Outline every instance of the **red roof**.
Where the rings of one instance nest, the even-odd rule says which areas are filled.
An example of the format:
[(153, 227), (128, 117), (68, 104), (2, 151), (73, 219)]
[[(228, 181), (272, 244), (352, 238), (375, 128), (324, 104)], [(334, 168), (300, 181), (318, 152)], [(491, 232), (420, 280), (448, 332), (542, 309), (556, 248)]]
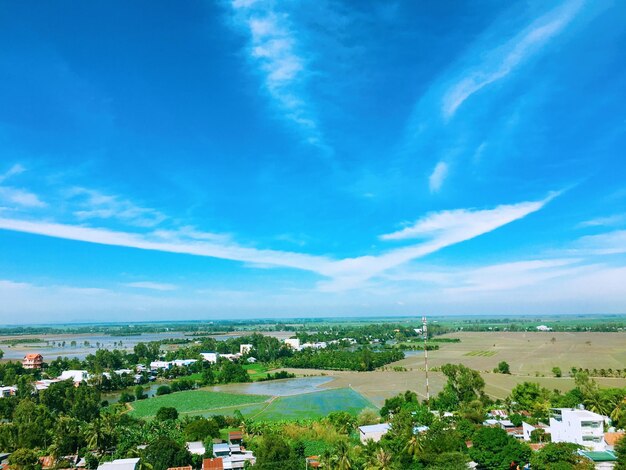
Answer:
[(205, 470), (223, 470), (224, 468), (223, 463), (223, 459), (220, 457), (216, 458), (212, 458), (204, 459), (202, 469)]
[(240, 440), (242, 439), (242, 432), (238, 431), (233, 431), (235, 432), (229, 432), (229, 440), (235, 439)]
[(43, 357), (41, 354), (37, 354), (31, 353), (33, 354), (27, 354), (24, 358), (30, 360), (43, 359)]
[(181, 467), (171, 467), (167, 469), (169, 470), (192, 470), (192, 466), (185, 466)]

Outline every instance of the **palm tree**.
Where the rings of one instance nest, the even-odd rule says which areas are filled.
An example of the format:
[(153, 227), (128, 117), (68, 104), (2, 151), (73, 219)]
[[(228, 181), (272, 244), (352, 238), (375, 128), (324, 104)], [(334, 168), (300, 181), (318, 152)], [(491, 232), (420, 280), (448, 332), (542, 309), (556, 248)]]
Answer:
[(417, 457), (423, 450), (423, 443), (417, 435), (413, 434), (409, 439), (405, 447), (406, 452), (413, 457)]
[(340, 441), (335, 449), (335, 453), (334, 460), (336, 464), (336, 470), (349, 470), (352, 468), (352, 464), (350, 456), (350, 446), (344, 441)]
[(366, 465), (366, 470), (392, 470), (392, 455), (383, 448), (381, 448), (374, 454), (373, 454)]

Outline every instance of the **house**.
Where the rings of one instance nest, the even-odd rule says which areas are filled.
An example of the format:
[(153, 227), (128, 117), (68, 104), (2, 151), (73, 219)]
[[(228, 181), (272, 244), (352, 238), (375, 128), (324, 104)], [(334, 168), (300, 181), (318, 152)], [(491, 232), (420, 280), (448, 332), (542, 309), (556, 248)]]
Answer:
[(365, 444), (368, 440), (372, 440), (374, 442), (379, 442), (383, 435), (387, 433), (391, 426), (389, 423), (382, 423), (380, 424), (361, 426), (358, 429), (361, 443)]
[(537, 331), (546, 332), (552, 331), (552, 328), (545, 325), (540, 325), (536, 327), (536, 329)]
[(233, 354), (221, 354), (220, 357), (228, 360), (233, 361), (240, 358), (241, 356), (241, 354), (237, 353)]
[(187, 367), (193, 364), (198, 361), (195, 359), (180, 359), (171, 361), (172, 366), (183, 367)]
[(251, 344), (241, 344), (240, 347), (240, 354), (243, 355), (247, 354), (253, 349), (253, 345)]
[(8, 397), (13, 396), (15, 395), (17, 391), (17, 387), (15, 386), (3, 386), (5, 387), (0, 387), (0, 398)]
[(225, 468), (223, 463), (223, 459), (220, 457), (216, 458), (208, 458), (203, 460), (202, 470), (222, 470)]
[(553, 442), (568, 442), (578, 444), (594, 451), (602, 451), (606, 450), (606, 443), (604, 439), (604, 423), (609, 421), (607, 417), (582, 409), (556, 408), (551, 410), (550, 425), (550, 431)]
[(137, 465), (141, 459), (138, 458), (129, 458), (125, 459), (117, 459), (110, 462), (106, 462), (99, 465), (97, 470), (136, 470)]
[(544, 424), (540, 423), (536, 425), (532, 425), (523, 421), (522, 424), (522, 428), (523, 440), (527, 441), (531, 441), (531, 433), (538, 429), (543, 429), (547, 433), (551, 432), (550, 431), (549, 427)]
[(57, 383), (61, 381), (60, 379), (42, 379), (36, 382), (35, 383), (35, 387), (37, 391), (45, 390), (49, 388), (51, 384)]
[[(217, 468), (223, 468), (224, 470), (239, 469), (243, 469), (247, 461), (252, 465), (256, 464), (256, 459), (252, 451), (247, 451), (239, 445), (231, 445), (222, 443), (222, 444), (213, 444), (213, 454), (216, 459), (221, 458), (222, 462), (222, 467), (214, 467)], [(203, 462), (203, 469), (205, 468)]]
[(191, 441), (193, 442), (188, 442), (187, 441), (186, 446), (189, 452), (194, 455), (204, 455), (206, 451), (206, 450), (202, 441)]
[(490, 417), (498, 419), (504, 419), (508, 418), (508, 414), (505, 410), (495, 409), (493, 410), (492, 410), (487, 413)]
[(593, 462), (595, 469), (604, 470), (610, 470), (614, 468), (617, 461), (617, 457), (614, 452), (606, 450), (604, 451), (579, 451), (579, 454)]
[(22, 363), (23, 368), (28, 369), (41, 369), (43, 366), (43, 356), (40, 354), (27, 354), (24, 358)]
[(289, 347), (295, 350), (300, 350), (300, 340), (296, 338), (289, 338), (284, 340), (284, 344)]
[(200, 353), (201, 357), (202, 355), (203, 360), (213, 364), (217, 363), (218, 360), (220, 356), (219, 353), (215, 352), (207, 352), (205, 353)]
[(232, 431), (234, 432), (229, 432), (228, 436), (228, 440), (230, 445), (241, 445), (242, 443), (243, 435), (241, 431)]
[(75, 385), (79, 385), (79, 384), (88, 380), (90, 376), (86, 370), (68, 370), (62, 372), (58, 378), (60, 381), (69, 380), (71, 379)]
[(193, 470), (193, 468), (190, 464), (190, 466), (176, 467), (170, 467), (166, 470)]
[(248, 363), (256, 363), (257, 361), (258, 360), (254, 357), (249, 357), (247, 360)]
[(307, 470), (309, 468), (315, 469), (320, 467), (320, 463), (319, 456), (310, 456), (305, 458), (306, 466)]
[(152, 361), (150, 364), (150, 369), (154, 371), (156, 370), (165, 369), (170, 369), (171, 365), (172, 365), (170, 362), (166, 361), (162, 361), (158, 360), (160, 361)]

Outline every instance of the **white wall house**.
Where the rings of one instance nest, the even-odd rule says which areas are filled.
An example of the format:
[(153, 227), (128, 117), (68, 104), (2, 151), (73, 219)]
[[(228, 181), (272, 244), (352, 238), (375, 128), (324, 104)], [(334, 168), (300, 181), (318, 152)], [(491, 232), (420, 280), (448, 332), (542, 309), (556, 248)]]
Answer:
[(390, 428), (390, 423), (382, 423), (373, 425), (362, 426), (358, 427), (360, 440), (364, 445), (369, 439), (375, 442), (379, 442), (383, 435), (387, 433)]
[(300, 350), (300, 340), (296, 338), (289, 338), (284, 340), (284, 344), (290, 347), (295, 350)]
[(604, 440), (604, 423), (608, 418), (587, 410), (577, 409), (559, 408), (551, 410), (550, 425), (550, 430), (552, 442), (568, 442), (578, 444), (596, 451), (602, 451), (606, 449), (606, 443)]
[(171, 361), (172, 366), (183, 367), (188, 367), (198, 361), (194, 359), (179, 359)]
[(217, 363), (218, 360), (220, 355), (216, 352), (207, 352), (203, 353), (200, 353), (203, 359), (204, 360), (208, 362), (213, 364)]
[(545, 325), (541, 325), (536, 327), (537, 331), (548, 332), (548, 331), (552, 331), (552, 328)]
[(171, 363), (167, 361), (151, 361), (150, 366), (151, 370), (168, 369), (171, 367)]
[(253, 345), (251, 344), (241, 344), (240, 347), (240, 354), (243, 355), (247, 354), (248, 353), (253, 349)]
[(75, 384), (78, 384), (85, 381), (89, 380), (89, 373), (85, 370), (68, 370), (62, 372), (58, 378), (62, 381), (72, 379)]

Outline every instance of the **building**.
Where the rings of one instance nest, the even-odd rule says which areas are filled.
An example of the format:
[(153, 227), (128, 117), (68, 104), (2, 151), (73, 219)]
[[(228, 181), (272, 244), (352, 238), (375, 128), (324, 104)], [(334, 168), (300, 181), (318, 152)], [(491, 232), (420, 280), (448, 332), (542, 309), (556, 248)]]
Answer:
[[(243, 469), (246, 461), (253, 465), (256, 463), (256, 459), (252, 451), (246, 451), (241, 445), (221, 443), (223, 444), (213, 444), (213, 450), (214, 460), (221, 459), (222, 461), (222, 468), (225, 470)], [(203, 463), (203, 469), (205, 469), (204, 461)], [(218, 463), (214, 463), (214, 465), (219, 465)]]
[(213, 364), (217, 363), (218, 360), (220, 356), (219, 353), (215, 352), (207, 352), (205, 353), (200, 353), (201, 357), (202, 355), (203, 360)]
[(43, 356), (40, 354), (27, 354), (24, 358), (22, 362), (22, 366), (26, 369), (41, 369), (43, 366)]
[(594, 451), (604, 451), (606, 448), (606, 443), (604, 439), (604, 424), (609, 418), (583, 409), (556, 408), (551, 410), (550, 425), (550, 430), (552, 442), (568, 442), (578, 444)]
[(616, 464), (618, 459), (614, 452), (606, 450), (608, 451), (579, 451), (580, 455), (592, 461), (596, 470), (610, 470), (614, 468)]
[(241, 344), (240, 347), (240, 354), (243, 355), (247, 354), (253, 349), (253, 345), (251, 344)]
[(15, 386), (3, 386), (5, 387), (0, 387), (0, 398), (10, 397), (15, 395), (17, 391), (17, 387)]
[(374, 442), (379, 442), (383, 435), (387, 433), (390, 428), (390, 423), (382, 423), (373, 425), (361, 426), (358, 429), (361, 443), (365, 444), (368, 440), (372, 440)]
[(150, 369), (154, 371), (155, 370), (164, 369), (168, 369), (170, 368), (172, 364), (170, 362), (166, 361), (162, 361), (158, 360), (160, 361), (152, 361), (150, 364)]
[(195, 359), (179, 359), (171, 361), (171, 365), (179, 367), (187, 367), (193, 364), (198, 361)]
[(300, 350), (300, 340), (296, 338), (290, 338), (284, 340), (284, 344), (295, 350)]
[(194, 441), (190, 442), (187, 442), (186, 445), (187, 448), (190, 453), (196, 455), (204, 455), (206, 451), (205, 447), (202, 441)]
[(137, 465), (141, 459), (138, 458), (129, 458), (125, 459), (117, 459), (110, 462), (106, 462), (99, 465), (97, 470), (136, 470)]
[(202, 470), (223, 470), (224, 468), (223, 459), (220, 457), (216, 458), (208, 458), (203, 460)]
[(60, 381), (69, 380), (73, 380), (74, 384), (77, 385), (88, 380), (90, 376), (86, 370), (69, 370), (67, 371), (63, 371), (58, 378)]
[(537, 331), (545, 332), (552, 331), (552, 328), (545, 325), (540, 325), (536, 327)]
[(45, 390), (49, 388), (52, 384), (60, 382), (60, 380), (58, 379), (41, 379), (35, 383), (35, 387), (37, 391)]

